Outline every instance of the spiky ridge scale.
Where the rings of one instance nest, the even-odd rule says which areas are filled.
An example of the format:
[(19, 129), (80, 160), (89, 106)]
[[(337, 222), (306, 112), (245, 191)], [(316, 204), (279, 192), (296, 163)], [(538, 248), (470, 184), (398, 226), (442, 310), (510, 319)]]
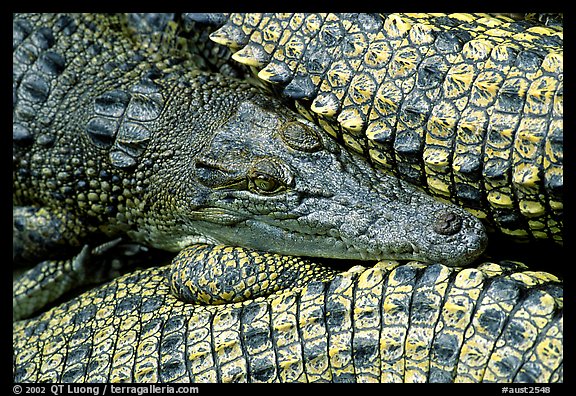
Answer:
[[(297, 108), (351, 148), (368, 158), (376, 165), (424, 188), (433, 194), (463, 206), (503, 233), (517, 238), (552, 239), (562, 243), (563, 217), (563, 161), (562, 157), (563, 113), (563, 33), (561, 27), (546, 27), (528, 21), (480, 14), (255, 14), (260, 16), (258, 28), (252, 31), (236, 59), (256, 67), (260, 79), (283, 86), (283, 95), (298, 101)], [(249, 14), (232, 15), (217, 34), (224, 37), (227, 31), (240, 28)]]

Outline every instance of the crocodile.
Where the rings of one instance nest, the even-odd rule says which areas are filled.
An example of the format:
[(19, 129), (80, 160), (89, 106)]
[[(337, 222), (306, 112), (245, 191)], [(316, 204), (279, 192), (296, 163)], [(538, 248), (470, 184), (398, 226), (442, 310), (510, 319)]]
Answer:
[[(221, 27), (209, 37), (235, 52), (231, 58), (253, 68), (261, 80), (269, 83), (286, 98), (293, 99), (299, 111), (351, 149), (361, 154), (376, 166), (423, 188), (429, 193), (463, 206), (482, 219), (490, 230), (517, 240), (552, 240), (562, 244), (563, 215), (563, 31), (561, 14), (529, 14), (532, 21), (485, 14), (434, 14), (232, 13), (228, 14), (184, 14), (185, 19)], [(546, 27), (539, 23), (540, 18), (550, 24)]]
[[(227, 244), (292, 255), (366, 260), (403, 259), (461, 265), (472, 262), (484, 249), (488, 240), (481, 222), (458, 206), (436, 200), (409, 184), (371, 168), (362, 158), (346, 151), (313, 124), (286, 107), (284, 103), (239, 80), (198, 70), (188, 58), (160, 57), (148, 48), (142, 50), (127, 36), (122, 16), (27, 14), (14, 16), (13, 30), (13, 254), (16, 265), (32, 265), (46, 259), (70, 257), (86, 244), (95, 245), (120, 236), (144, 245), (175, 252), (194, 243)], [(24, 292), (24, 300), (33, 298)]]
[[(357, 266), (343, 272), (326, 269), (324, 265), (306, 259), (225, 246), (195, 245), (182, 250), (172, 264), (135, 271), (88, 291), (33, 318), (13, 323), (13, 373), (15, 382), (431, 382), (563, 382), (563, 284), (552, 274), (527, 270), (521, 263), (508, 261), (483, 263), (472, 269), (414, 262), (381, 261), (369, 268)], [(267, 274), (294, 271), (301, 275), (271, 279)], [(201, 275), (217, 266), (216, 276), (194, 278), (191, 274)], [(295, 278), (303, 281), (283, 284), (285, 280)], [(270, 272), (268, 265), (279, 268)]]
[[(14, 307), (33, 296), (43, 271), (74, 271), (86, 265), (86, 258), (108, 248), (106, 243), (91, 251), (87, 246), (121, 235), (143, 244), (181, 252), (173, 264), (129, 273), (33, 317), (14, 322), (14, 378), (16, 382), (41, 381), (230, 380), (335, 381), (366, 380), (360, 373), (372, 365), (356, 361), (368, 351), (362, 341), (332, 350), (330, 370), (315, 374), (317, 350), (314, 345), (352, 338), (350, 302), (369, 299), (397, 277), (389, 278), (390, 269), (372, 269), (340, 274), (306, 263), (300, 273), (299, 257), (273, 256), (275, 261), (289, 265), (271, 265), (251, 281), (248, 291), (238, 297), (247, 280), (223, 294), (238, 299), (221, 303), (222, 293), (214, 293), (214, 283), (231, 286), (221, 272), (243, 261), (236, 257), (222, 268), (215, 259), (202, 268), (213, 272), (208, 280), (186, 269), (199, 257), (186, 246), (199, 242), (235, 244), (284, 254), (373, 260), (402, 259), (441, 263), (427, 267), (420, 263), (399, 266), (398, 272), (408, 271), (425, 284), (436, 270), (448, 275), (449, 290), (457, 290), (457, 274), (471, 271), (452, 268), (476, 260), (487, 243), (481, 223), (456, 206), (436, 201), (405, 182), (369, 167), (361, 157), (341, 149), (314, 124), (288, 110), (286, 104), (238, 80), (197, 70), (196, 62), (155, 55), (153, 49), (140, 50), (129, 38), (122, 17), (94, 15), (25, 15), (14, 17), (14, 113), (14, 263), (78, 254), (72, 261), (45, 261), (28, 273), (33, 286), (16, 282), (23, 290)], [(512, 309), (506, 302), (465, 313), (477, 322), (468, 328), (480, 331), (479, 338), (456, 346), (437, 338), (435, 364), (459, 366), (459, 372), (443, 368), (428, 378), (433, 381), (487, 380), (562, 381), (562, 348), (561, 287), (542, 286), (558, 282), (552, 275), (498, 270), (509, 275), (487, 294), (478, 289), (471, 292), (474, 303), (504, 291), (511, 281), (515, 301), (522, 303)], [(276, 366), (257, 357), (234, 359), (239, 343), (224, 339), (231, 334), (224, 319), (260, 307), (273, 311), (283, 296), (299, 301), (308, 294), (340, 287), (343, 282), (352, 282), (354, 293), (344, 301), (348, 330), (329, 337), (314, 326), (331, 320), (324, 305), (309, 306), (318, 313), (301, 333), (280, 324), (281, 336), (297, 335), (303, 343), (310, 334), (311, 344), (289, 347), (305, 353)], [(505, 345), (515, 352), (502, 363), (503, 355), (494, 355), (487, 377), (468, 352), (443, 360), (450, 347), (468, 351), (485, 342), (482, 328), (497, 315), (534, 313), (549, 320), (551, 306), (555, 322), (544, 329), (526, 351), (516, 338)], [(211, 344), (199, 343), (185, 361), (208, 368), (181, 375), (182, 340), (202, 334), (218, 339), (217, 350), (206, 353)], [(199, 330), (165, 339), (171, 325), (185, 318)], [(237, 335), (261, 342), (261, 323), (249, 323)], [(385, 381), (414, 380), (413, 374), (406, 374), (388, 370), (378, 377)], [(365, 295), (357, 293), (373, 275), (387, 280)], [(144, 330), (155, 331), (164, 328), (156, 345), (144, 342)], [(176, 298), (166, 290), (166, 275), (180, 288)], [(453, 315), (454, 304), (436, 308), (432, 315)], [(51, 302), (39, 301), (22, 316), (31, 316)], [(245, 263), (260, 262), (259, 253), (241, 254)], [(419, 303), (406, 313), (417, 316), (430, 307)], [(386, 331), (389, 336), (409, 328), (405, 322)], [(131, 351), (152, 351), (151, 360), (131, 355)], [(305, 322), (311, 312), (297, 311), (291, 318)], [(416, 348), (421, 335), (413, 334), (405, 348)], [(277, 351), (259, 346), (253, 352), (269, 356)], [(489, 286), (495, 274), (479, 267)], [(404, 347), (400, 347), (401, 354), (394, 366), (404, 366)], [(186, 289), (195, 283), (202, 291), (190, 294)], [(291, 204), (297, 204), (297, 215), (290, 217)], [(181, 176), (192, 176), (188, 183), (180, 184)], [(202, 206), (214, 199), (220, 207)], [(380, 234), (373, 226), (387, 223)], [(186, 312), (173, 322), (172, 313)], [(130, 324), (147, 324), (133, 331)], [(390, 354), (401, 344), (388, 345)], [(518, 335), (509, 327), (506, 337)], [(333, 203), (341, 215), (333, 217)], [(312, 234), (296, 234), (307, 227)], [(108, 369), (129, 362), (118, 371)], [(105, 302), (100, 311), (94, 301)], [(331, 178), (336, 168), (341, 178)], [(224, 326), (216, 334), (214, 324)]]

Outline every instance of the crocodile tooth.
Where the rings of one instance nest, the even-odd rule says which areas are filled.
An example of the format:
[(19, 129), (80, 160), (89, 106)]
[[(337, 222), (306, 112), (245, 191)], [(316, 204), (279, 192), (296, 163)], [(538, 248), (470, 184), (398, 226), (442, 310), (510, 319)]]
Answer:
[(255, 67), (260, 68), (267, 64), (270, 58), (269, 54), (266, 53), (262, 45), (255, 43), (250, 43), (240, 50), (236, 52), (231, 57), (238, 62), (246, 65)]

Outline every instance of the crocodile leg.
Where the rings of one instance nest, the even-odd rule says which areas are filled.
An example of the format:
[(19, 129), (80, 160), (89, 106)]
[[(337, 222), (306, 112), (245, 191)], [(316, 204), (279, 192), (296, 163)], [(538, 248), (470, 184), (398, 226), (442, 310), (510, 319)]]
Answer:
[(154, 255), (149, 255), (146, 247), (131, 243), (121, 243), (121, 237), (92, 248), (86, 244), (77, 255), (70, 259), (52, 260), (43, 261), (15, 277), (13, 281), (13, 321), (28, 318), (62, 298), (66, 294), (71, 292), (85, 289), (89, 286), (100, 284), (129, 271), (134, 269), (138, 263), (142, 263), (146, 259), (150, 259)]
[(280, 290), (301, 288), (307, 283), (313, 280), (330, 280), (335, 276), (336, 271), (308, 260), (292, 257), (282, 258), (277, 255), (226, 246), (195, 245), (184, 249), (174, 258), (168, 277), (172, 293), (186, 303), (212, 305), (230, 303), (254, 299), (263, 296), (267, 296)]
[(77, 222), (75, 218), (68, 213), (58, 209), (52, 210), (29, 206), (14, 206), (13, 211), (13, 260), (16, 265), (22, 266), (28, 263), (34, 263), (37, 259), (56, 257), (63, 254), (66, 247), (77, 245), (83, 226)]

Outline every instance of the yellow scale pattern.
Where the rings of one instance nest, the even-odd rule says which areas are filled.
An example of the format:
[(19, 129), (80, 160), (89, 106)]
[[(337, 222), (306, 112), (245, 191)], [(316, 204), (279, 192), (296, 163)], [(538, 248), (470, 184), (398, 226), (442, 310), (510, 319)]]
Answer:
[(563, 32), (560, 27), (546, 27), (483, 14), (393, 14), (377, 16), (365, 14), (329, 14), (230, 14), (228, 23), (211, 35), (215, 41), (238, 51), (232, 57), (238, 61), (254, 67), (259, 79), (284, 86), (284, 94), (296, 100), (297, 109), (351, 149), (370, 159), (377, 166), (421, 186), (434, 195), (465, 207), (495, 229), (516, 239), (551, 239), (562, 243), (563, 125)]
[[(551, 274), (526, 270), (525, 266), (517, 262), (485, 263), (476, 268), (459, 269), (438, 264), (428, 266), (415, 262), (403, 264), (393, 261), (381, 261), (372, 268), (355, 267), (324, 281), (311, 281), (304, 286), (273, 292), (269, 295), (222, 305), (201, 305), (185, 303), (172, 295), (167, 277), (173, 265), (136, 271), (85, 293), (34, 318), (13, 323), (14, 372), (15, 382), (59, 381), (70, 382), (370, 382), (550, 382), (563, 380), (563, 299), (561, 282)], [(206, 259), (218, 257), (222, 252), (216, 251)], [(245, 255), (247, 249), (233, 248)], [(287, 258), (274, 256), (281, 261)]]
[(335, 271), (298, 257), (286, 256), (282, 258), (277, 254), (249, 251), (251, 250), (223, 245), (212, 246), (196, 245), (182, 249), (173, 260), (174, 264), (169, 276), (172, 292), (182, 300), (194, 304), (212, 305), (242, 301), (261, 296), (265, 296), (282, 289), (301, 287), (312, 280), (329, 280), (335, 275)]

